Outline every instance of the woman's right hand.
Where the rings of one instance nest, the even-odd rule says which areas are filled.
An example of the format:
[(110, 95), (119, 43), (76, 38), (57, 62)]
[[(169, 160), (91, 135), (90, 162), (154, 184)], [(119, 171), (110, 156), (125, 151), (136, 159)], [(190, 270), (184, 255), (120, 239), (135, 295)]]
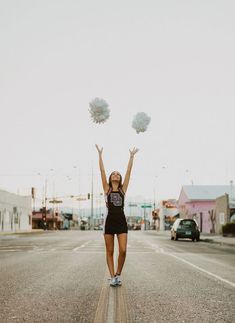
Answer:
[(101, 148), (99, 148), (97, 144), (95, 145), (100, 156), (101, 156), (103, 151), (103, 147)]

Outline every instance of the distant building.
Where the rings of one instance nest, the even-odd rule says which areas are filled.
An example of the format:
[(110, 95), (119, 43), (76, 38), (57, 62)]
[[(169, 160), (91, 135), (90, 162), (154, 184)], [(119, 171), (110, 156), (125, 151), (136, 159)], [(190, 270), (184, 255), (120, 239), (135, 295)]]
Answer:
[(31, 196), (23, 196), (16, 194), (7, 192), (7, 191), (0, 190), (0, 232), (7, 232), (30, 231), (32, 228), (32, 201)]
[(49, 230), (58, 229), (56, 230), (62, 229), (63, 225), (63, 219), (60, 212), (57, 211), (54, 213), (53, 209), (47, 209), (45, 213), (45, 208), (41, 208), (39, 211), (33, 211), (32, 224), (32, 228), (35, 229), (42, 229)]
[(235, 200), (230, 197), (231, 196), (226, 193), (225, 194), (221, 196), (216, 199), (215, 214), (215, 218), (214, 225), (215, 233), (222, 233), (222, 226), (227, 223), (230, 222), (235, 221)]
[(177, 201), (174, 199), (167, 199), (169, 200), (165, 200), (161, 201), (158, 214), (159, 218), (159, 222), (160, 230), (170, 230), (174, 222), (179, 216), (179, 211), (177, 205)]
[[(216, 214), (216, 199), (226, 194), (229, 194), (231, 201), (234, 197), (234, 193), (230, 185), (225, 186), (223, 185), (188, 185), (182, 187), (178, 201), (178, 206), (181, 218), (191, 218), (196, 220), (199, 226), (200, 231), (204, 233), (210, 233), (219, 232), (221, 228), (217, 226), (216, 230), (216, 222), (218, 222), (218, 217)], [(230, 220), (226, 217), (225, 221)]]

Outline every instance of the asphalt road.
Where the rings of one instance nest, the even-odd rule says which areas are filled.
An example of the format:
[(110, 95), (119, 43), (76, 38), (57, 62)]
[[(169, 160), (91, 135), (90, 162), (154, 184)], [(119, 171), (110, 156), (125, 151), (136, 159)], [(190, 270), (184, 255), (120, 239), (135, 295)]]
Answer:
[[(119, 323), (130, 322), (200, 322), (210, 323), (235, 322), (235, 248), (216, 245), (203, 242), (192, 242), (188, 240), (171, 241), (168, 236), (153, 232), (129, 231), (127, 257), (123, 272), (123, 286), (113, 288), (109, 285), (102, 231), (63, 231), (49, 232), (34, 234), (0, 236), (0, 322), (77, 322), (98, 323), (115, 322)], [(116, 239), (115, 244), (115, 263), (118, 253)]]

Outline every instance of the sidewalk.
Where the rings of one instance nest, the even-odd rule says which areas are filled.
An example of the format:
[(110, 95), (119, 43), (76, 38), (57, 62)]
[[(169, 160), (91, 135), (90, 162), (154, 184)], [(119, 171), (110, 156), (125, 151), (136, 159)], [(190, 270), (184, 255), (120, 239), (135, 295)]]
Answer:
[(201, 232), (200, 239), (201, 241), (205, 242), (214, 243), (227, 246), (231, 246), (235, 247), (235, 237), (225, 237), (221, 235), (211, 234), (202, 234)]

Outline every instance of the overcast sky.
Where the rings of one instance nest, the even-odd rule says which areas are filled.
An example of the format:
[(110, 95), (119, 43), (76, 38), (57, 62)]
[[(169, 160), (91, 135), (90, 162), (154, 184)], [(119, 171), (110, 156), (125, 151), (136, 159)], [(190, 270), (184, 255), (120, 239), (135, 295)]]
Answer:
[[(26, 194), (32, 185), (36, 187), (38, 198), (42, 193), (43, 181), (48, 177), (48, 194), (53, 194), (53, 182), (57, 196), (90, 192), (92, 164), (94, 169), (94, 186), (97, 193), (102, 191), (101, 181), (99, 176), (98, 159), (95, 143), (104, 147), (103, 156), (107, 174), (118, 169), (124, 176), (129, 156), (129, 148), (135, 146), (140, 149), (135, 160), (128, 193), (129, 197), (139, 195), (152, 198), (155, 190), (156, 198), (178, 198), (182, 184), (229, 184), (229, 180), (235, 180), (234, 120), (235, 116), (235, 44), (234, 40), (235, 22), (235, 1), (197, 0), (193, 1), (173, 0), (101, 0), (67, 1), (49, 0), (0, 0), (0, 102), (1, 118), (0, 137), (1, 145), (0, 174), (0, 189)], [(110, 119), (103, 125), (92, 124), (87, 105), (95, 97), (104, 98), (110, 105), (111, 112)], [(147, 133), (136, 134), (131, 125), (133, 117), (139, 111), (145, 112), (152, 118)]]

